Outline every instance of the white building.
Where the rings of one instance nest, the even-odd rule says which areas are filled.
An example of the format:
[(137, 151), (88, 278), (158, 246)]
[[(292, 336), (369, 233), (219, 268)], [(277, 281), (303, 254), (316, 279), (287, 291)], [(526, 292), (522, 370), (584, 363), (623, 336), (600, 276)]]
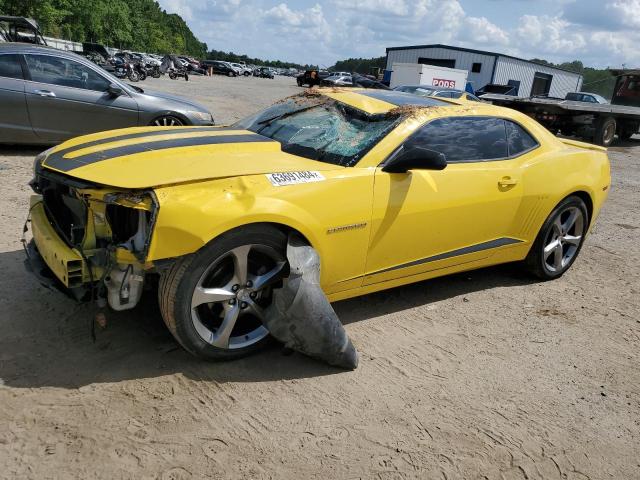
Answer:
[(468, 70), (469, 74), (468, 80), (476, 91), (488, 84), (511, 85), (515, 87), (517, 96), (526, 97), (533, 95), (547, 94), (553, 97), (565, 98), (566, 93), (579, 91), (582, 85), (583, 79), (581, 74), (502, 54), (439, 44), (427, 45), (387, 48), (386, 70), (391, 70), (394, 63), (419, 63)]

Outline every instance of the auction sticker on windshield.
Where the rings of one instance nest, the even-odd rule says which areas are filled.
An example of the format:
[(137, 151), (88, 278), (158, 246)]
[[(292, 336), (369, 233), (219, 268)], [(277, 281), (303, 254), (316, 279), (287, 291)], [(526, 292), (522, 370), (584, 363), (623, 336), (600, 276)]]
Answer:
[(299, 172), (288, 172), (267, 174), (266, 176), (274, 186), (282, 186), (306, 183), (317, 182), (325, 180), (325, 177), (317, 171), (301, 171)]

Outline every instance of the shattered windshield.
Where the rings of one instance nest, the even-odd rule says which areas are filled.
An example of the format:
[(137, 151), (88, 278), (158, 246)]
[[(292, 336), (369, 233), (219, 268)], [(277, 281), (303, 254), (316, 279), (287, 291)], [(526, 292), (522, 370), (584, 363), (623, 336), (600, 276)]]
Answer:
[(397, 124), (399, 116), (370, 115), (326, 97), (306, 98), (295, 97), (276, 104), (257, 114), (240, 121), (233, 126), (252, 131), (273, 139), (281, 143), (283, 151), (311, 159), (344, 166), (352, 166)]

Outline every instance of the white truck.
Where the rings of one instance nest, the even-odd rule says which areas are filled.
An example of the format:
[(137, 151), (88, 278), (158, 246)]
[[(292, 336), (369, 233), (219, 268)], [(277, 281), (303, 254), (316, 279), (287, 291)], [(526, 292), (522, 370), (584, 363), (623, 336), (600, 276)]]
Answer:
[(451, 88), (460, 90), (464, 90), (466, 86), (468, 75), (468, 71), (423, 64), (405, 63), (393, 63), (390, 84), (391, 89), (401, 85), (425, 85), (446, 88)]

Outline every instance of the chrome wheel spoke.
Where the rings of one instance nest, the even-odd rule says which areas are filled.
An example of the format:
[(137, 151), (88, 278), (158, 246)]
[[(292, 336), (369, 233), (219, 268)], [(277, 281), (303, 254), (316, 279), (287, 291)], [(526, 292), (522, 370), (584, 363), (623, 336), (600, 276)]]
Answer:
[(576, 223), (576, 221), (581, 214), (579, 210), (577, 209), (572, 209), (569, 216), (566, 221), (562, 224), (561, 229), (561, 234), (566, 235)]
[(553, 223), (553, 229), (557, 237), (558, 236), (562, 234), (562, 228), (561, 217), (559, 214), (558, 216)]
[(558, 244), (555, 248), (553, 253), (554, 253), (553, 265), (556, 270), (561, 269), (563, 265), (563, 256), (564, 258), (562, 245), (558, 242)]
[(229, 340), (234, 327), (239, 316), (240, 310), (237, 304), (227, 308), (221, 325), (213, 334), (212, 332), (210, 343), (214, 346), (225, 349), (229, 347)]
[(251, 245), (244, 245), (234, 249), (229, 252), (233, 255), (234, 269), (234, 277), (239, 285), (243, 286), (247, 283), (249, 274), (248, 271), (248, 259), (249, 253), (251, 249)]
[(567, 234), (562, 237), (563, 242), (570, 244), (577, 247), (580, 243), (582, 237), (581, 235), (575, 236)]
[(258, 276), (254, 277), (252, 290), (257, 291), (262, 289), (280, 279), (280, 275), (282, 272), (286, 263), (287, 262), (282, 261), (277, 263), (275, 267), (266, 273)]
[(206, 288), (201, 286), (197, 286), (192, 297), (192, 309), (200, 305), (225, 301), (235, 297), (235, 293), (229, 290), (222, 288)]
[(264, 319), (265, 317), (264, 313), (264, 309), (254, 301), (250, 300), (246, 303), (248, 303), (247, 309), (257, 317), (264, 323)]
[(547, 245), (544, 249), (544, 256), (545, 260), (549, 258), (550, 255), (554, 253), (557, 248), (560, 244), (558, 240), (556, 239)]

